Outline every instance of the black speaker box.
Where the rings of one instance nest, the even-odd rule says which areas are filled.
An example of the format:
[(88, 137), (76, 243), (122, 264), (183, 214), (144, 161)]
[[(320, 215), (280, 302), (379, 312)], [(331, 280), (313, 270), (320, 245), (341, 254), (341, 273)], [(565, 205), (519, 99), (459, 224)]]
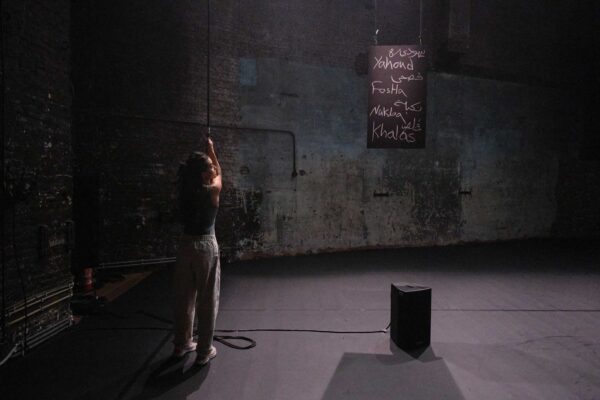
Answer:
[(392, 340), (398, 347), (404, 350), (411, 350), (426, 347), (430, 345), (431, 308), (431, 288), (420, 286), (404, 284), (392, 284), (391, 289), (391, 318), (390, 335)]

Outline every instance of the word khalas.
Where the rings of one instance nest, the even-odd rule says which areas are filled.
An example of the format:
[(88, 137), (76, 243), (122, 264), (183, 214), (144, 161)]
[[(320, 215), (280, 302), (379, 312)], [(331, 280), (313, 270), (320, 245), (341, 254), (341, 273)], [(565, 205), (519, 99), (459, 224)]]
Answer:
[(395, 127), (390, 130), (384, 129), (384, 122), (377, 125), (374, 121), (372, 125), (371, 138), (374, 141), (379, 138), (384, 138), (390, 140), (407, 142), (408, 143), (413, 143), (416, 141), (415, 132), (421, 132), (421, 124), (415, 119), (409, 123), (400, 125), (395, 124)]

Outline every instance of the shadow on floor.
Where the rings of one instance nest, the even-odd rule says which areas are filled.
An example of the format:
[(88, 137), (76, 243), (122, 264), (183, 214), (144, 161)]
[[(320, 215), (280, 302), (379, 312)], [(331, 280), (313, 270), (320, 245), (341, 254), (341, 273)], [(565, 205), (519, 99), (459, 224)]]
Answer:
[[(436, 356), (430, 347), (419, 355), (419, 352), (408, 354), (391, 345), (394, 355), (345, 353), (339, 363), (322, 399), (327, 400), (347, 399), (351, 400), (366, 399), (375, 399), (382, 400), (403, 398), (417, 400), (421, 399), (425, 400), (436, 399), (463, 400), (463, 395), (454, 380), (444, 360)], [(412, 356), (417, 354), (418, 358)]]
[(102, 387), (95, 387), (78, 397), (77, 400), (104, 400), (108, 399), (123, 400), (134, 400), (164, 398), (186, 398), (193, 393), (198, 391), (209, 374), (210, 364), (203, 367), (195, 366), (193, 356), (187, 356), (183, 359), (177, 359), (169, 358), (142, 365), (139, 370), (130, 376), (126, 376), (111, 382)]
[(176, 360), (169, 358), (150, 367), (151, 372), (143, 383), (140, 392), (132, 397), (121, 397), (138, 400), (158, 398), (171, 391), (179, 398), (185, 398), (198, 390), (207, 377), (210, 369), (210, 364), (204, 367), (200, 367), (193, 364), (189, 365), (180, 360)]

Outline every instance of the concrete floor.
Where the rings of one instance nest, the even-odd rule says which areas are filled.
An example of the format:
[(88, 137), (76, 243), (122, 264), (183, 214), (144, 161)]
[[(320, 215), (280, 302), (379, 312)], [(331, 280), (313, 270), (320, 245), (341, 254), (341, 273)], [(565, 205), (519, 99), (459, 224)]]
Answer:
[(243, 262), (223, 266), (221, 307), (218, 322), (218, 329), (277, 328), (331, 330), (379, 330), (389, 323), (391, 282), (416, 283), (432, 287), (432, 344), (423, 354), (407, 354), (393, 345), (387, 333), (345, 334), (294, 332), (247, 332), (258, 344), (251, 350), (235, 350), (217, 342), (218, 356), (207, 368), (193, 367), (194, 354), (179, 362), (170, 361), (170, 270), (158, 271), (110, 304), (102, 315), (92, 316), (24, 357), (13, 359), (0, 369), (1, 399), (429, 399), (600, 399), (600, 276), (598, 243), (527, 241), (498, 244), (330, 254)]

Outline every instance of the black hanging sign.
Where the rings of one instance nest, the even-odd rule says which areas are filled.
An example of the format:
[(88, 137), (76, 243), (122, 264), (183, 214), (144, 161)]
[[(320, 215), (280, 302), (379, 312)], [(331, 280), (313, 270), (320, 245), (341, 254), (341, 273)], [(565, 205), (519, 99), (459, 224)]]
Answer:
[(414, 45), (402, 46), (374, 46), (369, 49), (369, 99), (367, 148), (425, 148), (426, 98), (426, 62), (425, 51), (422, 46)]

